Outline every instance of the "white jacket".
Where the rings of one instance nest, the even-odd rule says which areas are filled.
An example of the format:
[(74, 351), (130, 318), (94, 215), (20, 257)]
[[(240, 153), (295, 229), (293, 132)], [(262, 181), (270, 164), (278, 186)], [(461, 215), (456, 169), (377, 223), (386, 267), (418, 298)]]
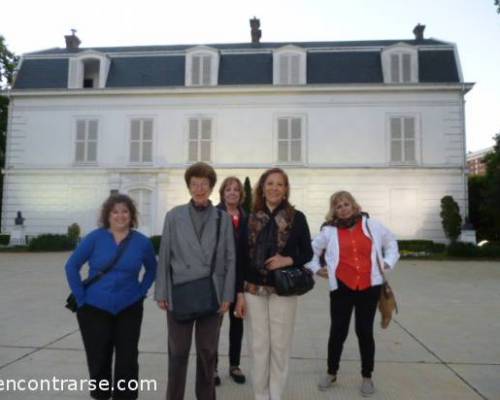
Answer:
[[(383, 280), (377, 264), (379, 262), (383, 269), (386, 264), (392, 270), (399, 259), (399, 254), (397, 242), (393, 234), (379, 222), (370, 218), (362, 216), (362, 228), (365, 235), (372, 240), (371, 268), (371, 285), (383, 284)], [(312, 242), (312, 246), (314, 253), (314, 257), (306, 266), (315, 273), (321, 268), (320, 259), (322, 253), (326, 248), (325, 259), (328, 271), (330, 291), (337, 290), (336, 270), (339, 263), (339, 250), (338, 229), (333, 226), (324, 226), (321, 231)]]

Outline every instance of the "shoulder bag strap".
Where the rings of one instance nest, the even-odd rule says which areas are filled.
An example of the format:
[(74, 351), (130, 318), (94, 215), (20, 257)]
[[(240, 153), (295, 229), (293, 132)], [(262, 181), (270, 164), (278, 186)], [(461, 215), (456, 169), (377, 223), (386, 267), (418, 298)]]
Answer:
[[(379, 255), (377, 249), (375, 248), (376, 255), (376, 259), (377, 265), (381, 274), (384, 283), (387, 282), (383, 269), (380, 264)], [(372, 240), (372, 245), (374, 245), (373, 235), (372, 234), (368, 223), (369, 219), (367, 216), (366, 221), (366, 227), (369, 235)]]
[(83, 282), (84, 287), (86, 288), (98, 281), (105, 275), (112, 270), (117, 263), (128, 246), (128, 244), (132, 235), (133, 231), (131, 229), (128, 234), (120, 243), (117, 251), (115, 255), (111, 261), (93, 277), (85, 279)]

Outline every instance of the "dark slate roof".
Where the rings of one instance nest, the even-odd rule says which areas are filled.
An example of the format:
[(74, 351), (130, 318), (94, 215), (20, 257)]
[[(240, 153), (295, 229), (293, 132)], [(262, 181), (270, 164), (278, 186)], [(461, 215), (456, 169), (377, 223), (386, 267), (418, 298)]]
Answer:
[[(243, 50), (238, 53), (224, 53), (220, 55), (219, 75), (218, 79), (219, 85), (271, 85), (273, 81), (273, 58), (270, 50), (292, 44), (309, 50), (333, 47), (346, 49), (342, 51), (309, 51), (307, 55), (307, 83), (312, 84), (374, 83), (383, 83), (380, 51), (375, 48), (371, 51), (366, 46), (383, 47), (402, 42), (414, 45), (436, 46), (437, 50), (419, 49), (419, 81), (431, 83), (459, 82), (459, 78), (454, 52), (449, 44), (431, 39), (426, 39), (421, 41), (401, 40), (342, 42), (306, 42), (245, 44), (219, 44), (206, 46), (224, 50)], [(176, 46), (154, 46), (95, 48), (91, 49), (107, 54), (111, 61), (106, 87), (111, 88), (142, 87), (165, 87), (184, 86), (185, 76), (185, 56), (181, 53), (194, 45), (178, 45)], [(82, 48), (75, 51), (64, 49), (51, 49), (26, 55), (17, 76), (14, 89), (60, 89), (67, 88), (68, 61), (67, 56), (87, 50)], [(160, 51), (167, 54), (146, 55), (147, 53)], [(364, 47), (363, 51), (356, 51), (355, 47)], [(128, 52), (127, 57), (118, 53)], [(168, 54), (179, 50), (180, 54)], [(253, 48), (254, 52), (243, 52)]]

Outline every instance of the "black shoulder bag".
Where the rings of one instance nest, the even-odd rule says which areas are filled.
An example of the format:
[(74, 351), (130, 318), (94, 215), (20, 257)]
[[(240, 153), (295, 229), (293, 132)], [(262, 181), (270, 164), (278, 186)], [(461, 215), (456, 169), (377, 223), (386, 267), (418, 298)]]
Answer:
[[(117, 252), (113, 258), (103, 269), (99, 270), (97, 274), (91, 278), (87, 278), (82, 282), (85, 289), (98, 281), (105, 275), (112, 270), (124, 252), (129, 242), (132, 235), (132, 231), (130, 231), (128, 235), (120, 242)], [(71, 311), (76, 312), (78, 308), (76, 298), (73, 293), (69, 293), (71, 294), (67, 297), (65, 307)]]
[[(182, 322), (189, 322), (202, 317), (216, 314), (219, 309), (219, 305), (213, 281), (213, 276), (215, 268), (217, 249), (219, 241), (221, 220), (221, 211), (217, 209), (217, 222), (215, 248), (212, 255), (210, 275), (206, 277), (178, 284), (174, 284), (172, 279), (172, 314), (175, 320)], [(171, 280), (173, 274), (171, 270)]]

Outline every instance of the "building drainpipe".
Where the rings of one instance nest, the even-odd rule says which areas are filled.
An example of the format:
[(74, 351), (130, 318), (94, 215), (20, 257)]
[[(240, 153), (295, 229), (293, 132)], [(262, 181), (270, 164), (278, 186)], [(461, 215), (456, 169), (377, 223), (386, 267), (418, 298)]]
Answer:
[(468, 170), (466, 158), (466, 128), (465, 117), (466, 119), (465, 110), (465, 95), (467, 91), (465, 85), (466, 84), (462, 84), (462, 88), (460, 105), (461, 109), (462, 117), (463, 141), (463, 166), (462, 170), (464, 190), (464, 209), (463, 213), (464, 217), (464, 224), (466, 219), (468, 220), (469, 214), (469, 209), (468, 186)]

